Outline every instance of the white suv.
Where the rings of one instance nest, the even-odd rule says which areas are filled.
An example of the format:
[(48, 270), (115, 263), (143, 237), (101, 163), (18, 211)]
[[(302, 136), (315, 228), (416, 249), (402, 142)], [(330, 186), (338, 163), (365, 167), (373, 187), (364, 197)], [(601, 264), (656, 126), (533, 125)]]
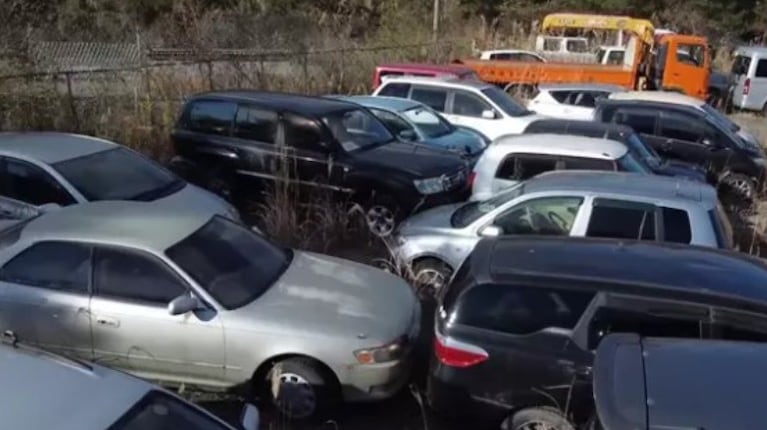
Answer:
[(491, 140), (506, 134), (521, 134), (530, 123), (544, 117), (529, 110), (496, 86), (486, 83), (448, 78), (404, 77), (389, 77), (374, 91), (373, 95), (406, 98), (418, 101), (427, 105), (439, 112), (453, 124), (475, 129)]

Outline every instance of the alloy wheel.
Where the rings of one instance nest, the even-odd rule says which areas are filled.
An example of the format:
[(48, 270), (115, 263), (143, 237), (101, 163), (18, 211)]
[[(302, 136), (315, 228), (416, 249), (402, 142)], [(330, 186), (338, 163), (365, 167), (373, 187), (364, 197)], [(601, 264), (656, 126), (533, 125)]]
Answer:
[(366, 220), (368, 227), (373, 234), (380, 237), (385, 237), (390, 235), (393, 231), (395, 227), (395, 215), (389, 208), (379, 205), (375, 205), (368, 210), (366, 214)]

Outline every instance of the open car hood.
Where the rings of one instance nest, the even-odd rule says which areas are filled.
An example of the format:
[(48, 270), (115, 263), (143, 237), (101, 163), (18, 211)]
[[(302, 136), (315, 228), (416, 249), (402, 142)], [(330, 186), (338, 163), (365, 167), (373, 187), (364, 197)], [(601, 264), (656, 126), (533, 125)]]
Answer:
[(761, 428), (767, 420), (767, 413), (762, 396), (767, 377), (764, 370), (767, 362), (767, 344), (759, 343), (690, 339), (654, 338), (641, 338), (634, 334), (614, 334), (604, 337), (597, 351), (594, 364), (594, 393), (597, 413), (604, 430), (743, 430)]

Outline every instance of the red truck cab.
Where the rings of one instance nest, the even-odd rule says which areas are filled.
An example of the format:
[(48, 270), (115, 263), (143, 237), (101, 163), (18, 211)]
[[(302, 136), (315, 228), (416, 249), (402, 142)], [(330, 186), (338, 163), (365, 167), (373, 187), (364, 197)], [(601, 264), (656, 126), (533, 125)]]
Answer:
[(375, 70), (372, 83), (372, 89), (377, 88), (381, 83), (383, 78), (387, 76), (412, 76), (435, 77), (449, 77), (461, 79), (466, 79), (479, 80), (477, 74), (470, 68), (458, 65), (443, 65), (429, 64), (407, 63), (399, 64), (383, 64), (376, 67)]

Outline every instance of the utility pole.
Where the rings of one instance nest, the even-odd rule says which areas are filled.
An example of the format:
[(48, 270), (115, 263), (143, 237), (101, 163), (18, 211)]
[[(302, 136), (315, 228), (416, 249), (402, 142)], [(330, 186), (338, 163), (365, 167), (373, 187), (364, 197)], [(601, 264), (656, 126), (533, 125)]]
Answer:
[(437, 43), (439, 31), (440, 15), (440, 0), (434, 0), (433, 9), (433, 23), (432, 27), (433, 35), (433, 41)]

